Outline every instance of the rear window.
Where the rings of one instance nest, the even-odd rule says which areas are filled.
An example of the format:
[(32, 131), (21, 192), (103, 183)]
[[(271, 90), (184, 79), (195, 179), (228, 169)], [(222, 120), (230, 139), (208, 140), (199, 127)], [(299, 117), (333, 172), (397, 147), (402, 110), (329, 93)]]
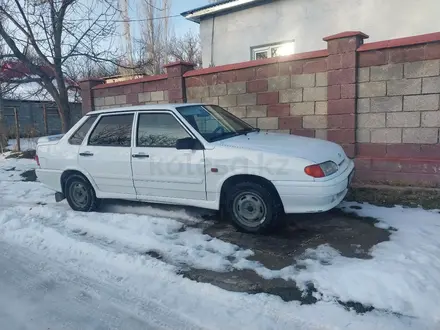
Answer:
[(92, 115), (94, 116), (89, 116), (85, 122), (81, 125), (73, 135), (69, 138), (68, 142), (73, 145), (81, 145), (85, 137), (90, 129), (93, 125), (97, 118), (97, 115)]
[(89, 138), (89, 145), (94, 146), (102, 146), (125, 147), (131, 147), (131, 136), (133, 120), (134, 114), (123, 114), (121, 115), (111, 115), (103, 116), (95, 127), (91, 134)]

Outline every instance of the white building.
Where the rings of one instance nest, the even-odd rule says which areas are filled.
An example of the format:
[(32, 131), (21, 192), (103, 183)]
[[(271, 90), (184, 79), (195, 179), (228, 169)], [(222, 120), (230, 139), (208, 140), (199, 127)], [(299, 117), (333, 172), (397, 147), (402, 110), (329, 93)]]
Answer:
[(371, 36), (368, 42), (404, 37), (440, 31), (440, 0), (225, 0), (182, 13), (185, 18), (200, 24), (200, 29), (204, 67), (221, 65), (292, 53), (312, 51), (326, 48), (326, 43), (322, 41), (323, 37), (345, 31), (361, 31)]

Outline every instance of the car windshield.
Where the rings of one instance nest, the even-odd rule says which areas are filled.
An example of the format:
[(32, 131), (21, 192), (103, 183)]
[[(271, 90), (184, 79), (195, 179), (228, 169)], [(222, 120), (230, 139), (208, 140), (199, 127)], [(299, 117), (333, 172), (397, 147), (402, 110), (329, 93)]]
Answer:
[(188, 105), (188, 106), (177, 107), (178, 112), (184, 117), (191, 126), (205, 138), (208, 142), (212, 142), (255, 131), (259, 131), (259, 129), (253, 127), (230, 113), (221, 107), (216, 105)]

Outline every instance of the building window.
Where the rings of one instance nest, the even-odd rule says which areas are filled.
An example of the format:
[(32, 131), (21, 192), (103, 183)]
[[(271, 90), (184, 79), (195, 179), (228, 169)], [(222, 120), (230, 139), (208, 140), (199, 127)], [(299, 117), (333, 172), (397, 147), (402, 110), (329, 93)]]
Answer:
[(265, 59), (267, 58), (281, 56), (289, 55), (294, 53), (294, 41), (290, 41), (288, 42), (284, 42), (271, 44), (267, 45), (252, 47), (251, 50), (251, 60)]

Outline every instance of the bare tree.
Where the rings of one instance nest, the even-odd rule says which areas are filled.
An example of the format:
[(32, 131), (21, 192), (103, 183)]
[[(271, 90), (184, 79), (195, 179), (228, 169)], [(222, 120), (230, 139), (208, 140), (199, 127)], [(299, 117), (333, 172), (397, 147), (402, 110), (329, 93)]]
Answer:
[(144, 73), (149, 74), (159, 74), (163, 72), (163, 65), (168, 62), (168, 52), (167, 48), (169, 41), (170, 30), (169, 17), (169, 11), (171, 7), (171, 0), (142, 0), (138, 11), (145, 19), (141, 25), (141, 37), (136, 42), (137, 48), (135, 58), (137, 58), (137, 66), (144, 65)]
[(199, 35), (190, 31), (181, 37), (174, 36), (170, 41), (168, 49), (169, 49), (169, 55), (175, 60), (190, 62), (196, 64), (196, 67), (201, 67), (202, 63), (201, 44)]
[(37, 82), (49, 93), (58, 107), (62, 124), (62, 129), (65, 133), (71, 125), (71, 112), (69, 104), (69, 89), (77, 88), (73, 82), (66, 77), (66, 66), (85, 58), (95, 62), (113, 62), (117, 56), (116, 52), (112, 53), (108, 49), (115, 49), (112, 40), (117, 27), (116, 23), (119, 16), (116, 0), (0, 0), (0, 35), (4, 40), (9, 49), (10, 53), (4, 56), (14, 57), (28, 69), (31, 74), (20, 80), (21, 84), (27, 80)]

